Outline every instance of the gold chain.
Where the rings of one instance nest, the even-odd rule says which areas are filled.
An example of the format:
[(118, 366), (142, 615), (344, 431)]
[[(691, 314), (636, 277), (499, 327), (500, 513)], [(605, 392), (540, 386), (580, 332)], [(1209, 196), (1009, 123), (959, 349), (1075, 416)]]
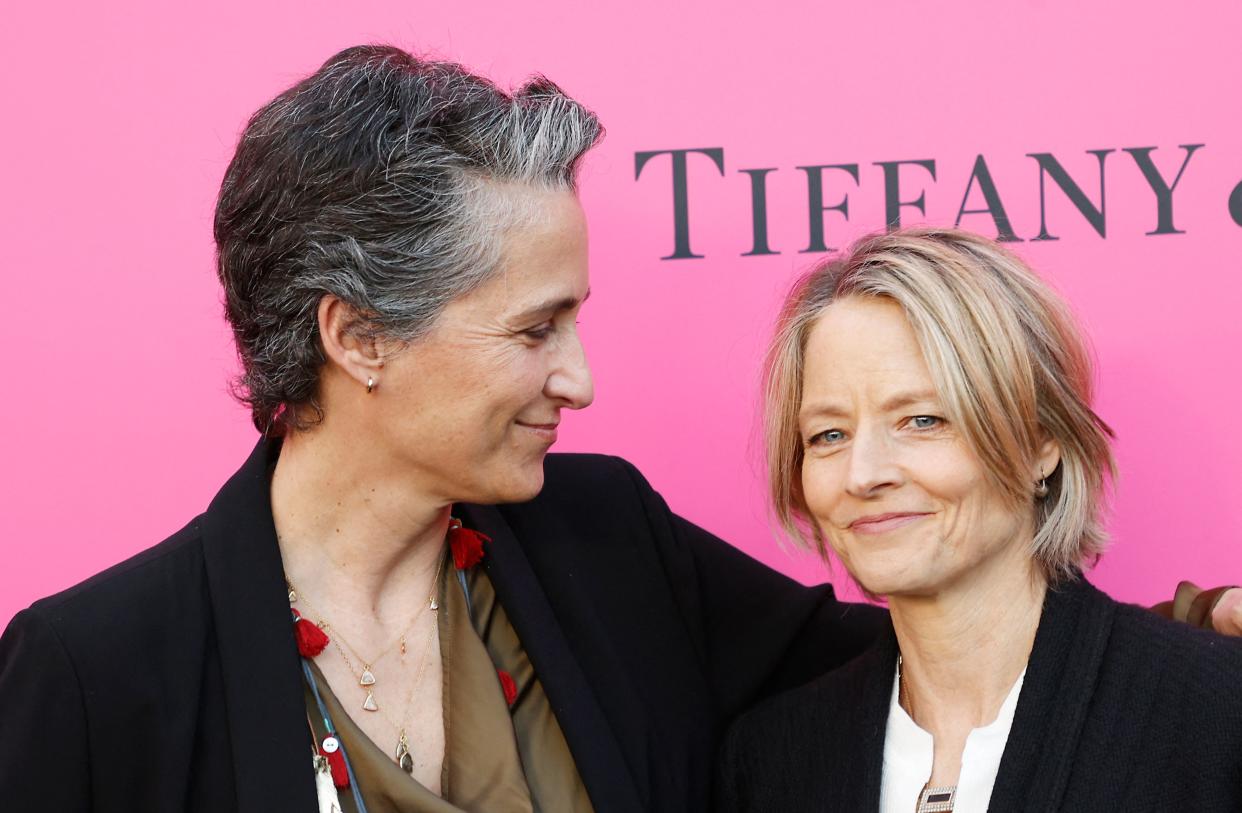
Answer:
[[(318, 617), (316, 622), (321, 629), (332, 632), (329, 638), (344, 661), (349, 671), (366, 694), (362, 707), (365, 711), (380, 711), (374, 695), (374, 688), (377, 680), (372, 670), (373, 665), (388, 654), (396, 644), (400, 643), (403, 664), (406, 651), (406, 636), (422, 616), (424, 610), (438, 611), (439, 607), (436, 599), (441, 572), (444, 568), (442, 563), (434, 575), (430, 594), (425, 605), (420, 606), (403, 631), (372, 660), (366, 660), (349, 644), (338, 630), (297, 591), (290, 580), (286, 578), (289, 602), (292, 604), (300, 601), (310, 613)], [(362, 669), (358, 671), (346, 650), (360, 662)]]
[(405, 737), (405, 729), (409, 722), (412, 712), (414, 695), (422, 680), (429, 662), (429, 653), (432, 641), (438, 631), (436, 627), (428, 635), (420, 656), (418, 671), (408, 693), (405, 703), (405, 710), (400, 724), (397, 723), (383, 711), (383, 707), (380, 707), (381, 716), (389, 723), (401, 739)]
[[(362, 664), (364, 672), (385, 657), (397, 644), (401, 643), (402, 655), (405, 655), (405, 637), (427, 608), (434, 611), (439, 609), (436, 597), (440, 574), (439, 567), (434, 578), (431, 591), (426, 604), (419, 607), (407, 625), (397, 637), (382, 649), (380, 653), (371, 659), (364, 658), (328, 620), (326, 616), (315, 608), (294, 586), (290, 580), (286, 579), (290, 603), (302, 603), (311, 614), (317, 617), (317, 624), (322, 629), (332, 629), (333, 633), (331, 637), (334, 642), (339, 641), (354, 654), (355, 658)], [(350, 670), (360, 678), (362, 674), (355, 671), (351, 663)]]

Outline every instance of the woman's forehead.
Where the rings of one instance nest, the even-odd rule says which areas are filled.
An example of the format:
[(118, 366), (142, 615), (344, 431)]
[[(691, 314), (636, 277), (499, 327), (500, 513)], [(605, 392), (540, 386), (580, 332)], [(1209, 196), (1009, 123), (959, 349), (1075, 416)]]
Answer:
[(807, 340), (805, 354), (805, 380), (807, 385), (841, 385), (848, 382), (872, 381), (879, 384), (890, 380), (894, 387), (904, 384), (904, 389), (931, 380), (917, 336), (902, 308), (891, 300), (853, 297), (830, 305), (811, 327)]

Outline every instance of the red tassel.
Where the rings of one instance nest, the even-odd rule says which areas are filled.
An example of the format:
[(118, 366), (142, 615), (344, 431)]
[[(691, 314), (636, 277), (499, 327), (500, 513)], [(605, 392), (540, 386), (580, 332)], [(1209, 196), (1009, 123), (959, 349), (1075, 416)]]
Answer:
[(308, 620), (301, 617), (297, 610), (292, 610), (295, 621), (294, 626), (295, 637), (300, 655), (307, 658), (314, 658), (324, 650), (330, 641), (327, 635), (316, 625)]
[(497, 670), (500, 681), (506, 702), (510, 708), (513, 706), (517, 697), (517, 687), (515, 682), (511, 675), (505, 670)]
[(348, 770), (344, 758), (344, 754), (338, 738), (330, 734), (325, 737), (320, 749), (321, 753), (327, 760), (334, 785), (338, 788), (345, 788), (349, 786)]
[(455, 524), (450, 526), (449, 533), (449, 540), (455, 566), (458, 570), (463, 570), (478, 564), (484, 557), (483, 544), (492, 540), (485, 535)]

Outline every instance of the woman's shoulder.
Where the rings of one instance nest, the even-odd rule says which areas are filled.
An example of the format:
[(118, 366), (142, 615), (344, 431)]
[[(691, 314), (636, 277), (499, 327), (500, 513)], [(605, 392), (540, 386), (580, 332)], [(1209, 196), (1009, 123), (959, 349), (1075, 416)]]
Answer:
[(1111, 792), (1106, 784), (1113, 776), (1130, 775), (1125, 798), (1166, 805), (1160, 809), (1237, 810), (1242, 791), (1242, 695), (1234, 689), (1242, 669), (1242, 642), (1160, 617), (1146, 608), (1112, 601), (1112, 620), (1097, 674), (1091, 675), (1091, 709), (1085, 720), (1076, 760), (1080, 764), (1078, 790), (1095, 798)]
[[(1228, 671), (1236, 678), (1242, 671), (1242, 638), (1229, 637), (1160, 616), (1146, 608), (1116, 601), (1116, 612), (1113, 627), (1114, 642), (1111, 648), (1115, 657), (1125, 656), (1129, 659), (1140, 659), (1173, 666), (1172, 659), (1184, 659), (1175, 666), (1195, 679), (1218, 680)], [(1242, 707), (1242, 696), (1238, 696), (1238, 703)], [(1216, 683), (1217, 688), (1224, 684)]]
[(14, 619), (13, 624), (45, 625), (67, 644), (78, 643), (89, 645), (106, 641), (109, 647), (123, 648), (122, 635), (139, 631), (153, 624), (166, 625), (173, 614), (186, 611), (205, 590), (201, 527), (201, 515), (168, 538), (66, 589), (36, 601)]
[(1105, 634), (1090, 646), (1099, 650), (1099, 682), (1095, 691), (1100, 714), (1107, 710), (1133, 719), (1141, 710), (1133, 704), (1141, 696), (1143, 709), (1151, 701), (1152, 722), (1175, 721), (1185, 713), (1196, 718), (1204, 709), (1236, 720), (1242, 738), (1242, 695), (1221, 690), (1233, 684), (1242, 672), (1242, 639), (1227, 637), (1163, 617), (1146, 608), (1117, 601), (1083, 579), (1058, 591), (1062, 623), (1085, 624), (1078, 619), (1091, 617), (1108, 619)]
[(1184, 732), (1193, 741), (1196, 729), (1217, 731), (1238, 749), (1238, 762), (1242, 766), (1242, 694), (1234, 690), (1242, 670), (1242, 639), (1229, 637), (1161, 617), (1144, 608), (1127, 604), (1118, 604), (1105, 665), (1120, 685), (1148, 685), (1155, 699), (1154, 721), (1164, 721), (1170, 729)]

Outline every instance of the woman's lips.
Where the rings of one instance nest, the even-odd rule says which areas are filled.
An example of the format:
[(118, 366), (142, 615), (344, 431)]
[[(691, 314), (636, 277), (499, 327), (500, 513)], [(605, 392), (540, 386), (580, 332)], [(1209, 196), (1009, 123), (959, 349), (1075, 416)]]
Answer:
[(893, 512), (862, 517), (850, 523), (849, 528), (857, 534), (878, 534), (885, 533), (912, 523), (930, 515), (930, 513), (922, 512)]
[(525, 423), (518, 421), (518, 425), (536, 435), (543, 440), (549, 443), (555, 443), (558, 434), (557, 429), (558, 424), (531, 424)]

